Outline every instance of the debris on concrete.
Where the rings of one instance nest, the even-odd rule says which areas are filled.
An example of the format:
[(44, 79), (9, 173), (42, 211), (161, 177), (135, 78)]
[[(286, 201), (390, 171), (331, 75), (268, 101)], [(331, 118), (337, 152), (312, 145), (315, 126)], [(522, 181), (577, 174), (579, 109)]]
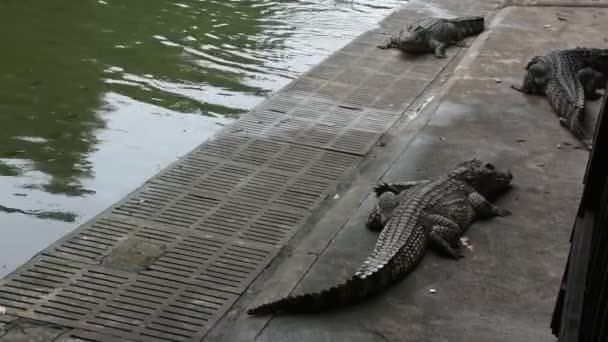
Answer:
[(0, 315), (2, 315), (6, 314), (6, 308), (2, 306), (0, 306)]
[(339, 200), (340, 196), (339, 194), (335, 194), (333, 197), (333, 199), (337, 200), (338, 198)]
[(428, 291), (431, 293), (436, 293), (436, 289), (433, 289), (433, 288)]
[(460, 240), (463, 246), (464, 246), (471, 251), (474, 251), (474, 246), (470, 243), (470, 239), (467, 237), (461, 237)]

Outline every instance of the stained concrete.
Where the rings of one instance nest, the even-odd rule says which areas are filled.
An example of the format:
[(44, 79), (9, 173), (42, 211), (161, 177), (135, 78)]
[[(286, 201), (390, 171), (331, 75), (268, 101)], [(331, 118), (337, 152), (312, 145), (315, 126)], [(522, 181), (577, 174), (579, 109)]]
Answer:
[(468, 341), (554, 341), (549, 329), (550, 318), (569, 248), (568, 240), (579, 200), (588, 153), (560, 124), (544, 97), (526, 96), (510, 89), (511, 84), (520, 83), (528, 60), (551, 49), (581, 46), (606, 47), (607, 10), (603, 9), (547, 7), (507, 7), (498, 13), (489, 30), (476, 40), (445, 86), (439, 89), (434, 100), (411, 122), (397, 124), (372, 152), (361, 169), (360, 176), (344, 187), (335, 201), (317, 221), (313, 230), (274, 271), (265, 284), (259, 284), (260, 292), (250, 294), (249, 306), (273, 300), (294, 288), (294, 293), (321, 289), (345, 280), (359, 265), (374, 245), (377, 235), (364, 229), (364, 221), (375, 200), (368, 191), (377, 174), (383, 170), (382, 181), (423, 179), (441, 174), (462, 160), (474, 157), (490, 160), (499, 167), (511, 169), (515, 177), (513, 189), (498, 200), (498, 204), (512, 211), (514, 215), (476, 223), (466, 233), (474, 247), (461, 261), (447, 260), (430, 253), (410, 276), (382, 294), (359, 305), (316, 315), (261, 317), (247, 317), (243, 312), (246, 307), (236, 308), (221, 332), (215, 331), (208, 340), (227, 341)]
[(54, 342), (62, 334), (68, 330), (67, 328), (56, 325), (41, 322), (37, 322), (23, 319), (15, 320), (5, 327), (6, 333), (2, 335), (2, 329), (0, 329), (0, 334), (2, 337), (2, 341), (11, 342)]

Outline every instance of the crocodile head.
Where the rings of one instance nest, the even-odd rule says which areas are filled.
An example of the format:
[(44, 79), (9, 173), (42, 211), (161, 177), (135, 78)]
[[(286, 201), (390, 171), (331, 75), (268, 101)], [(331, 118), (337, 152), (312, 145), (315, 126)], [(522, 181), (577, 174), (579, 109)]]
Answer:
[(478, 192), (484, 196), (490, 198), (504, 191), (508, 188), (513, 177), (510, 171), (506, 170), (502, 171), (497, 169), (495, 166), (488, 162), (486, 162), (476, 159), (472, 159), (458, 164), (450, 174), (451, 177), (464, 181), (473, 187)]
[(544, 93), (544, 89), (550, 79), (552, 71), (551, 65), (544, 60), (541, 56), (534, 56), (526, 66), (527, 73), (524, 80), (524, 90), (526, 85), (530, 88), (528, 93), (535, 93), (540, 94)]
[(428, 45), (424, 35), (419, 32), (411, 27), (408, 27), (400, 31), (398, 40), (399, 46), (406, 51), (410, 51), (415, 52), (428, 50)]
[(550, 75), (550, 67), (544, 63), (537, 63), (532, 65), (528, 69), (528, 73), (533, 77), (535, 85), (543, 87), (549, 81)]

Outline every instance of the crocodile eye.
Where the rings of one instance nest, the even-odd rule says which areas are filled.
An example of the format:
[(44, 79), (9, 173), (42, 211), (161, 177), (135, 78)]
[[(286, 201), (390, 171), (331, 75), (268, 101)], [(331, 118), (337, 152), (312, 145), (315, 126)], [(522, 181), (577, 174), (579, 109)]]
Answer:
[(494, 170), (495, 169), (494, 165), (490, 164), (491, 163), (486, 163), (485, 167), (491, 170)]

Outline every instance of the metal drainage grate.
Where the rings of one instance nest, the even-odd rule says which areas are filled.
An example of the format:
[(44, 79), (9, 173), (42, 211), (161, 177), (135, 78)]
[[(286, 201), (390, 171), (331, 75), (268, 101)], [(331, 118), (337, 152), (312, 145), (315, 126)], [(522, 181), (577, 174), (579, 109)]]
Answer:
[(64, 334), (57, 339), (52, 342), (131, 342), (134, 340), (128, 340), (109, 335), (86, 331), (78, 329), (74, 329)]
[(232, 130), (237, 134), (256, 135), (270, 139), (341, 152), (363, 155), (374, 145), (379, 138), (398, 118), (399, 114), (395, 112), (340, 106), (330, 102), (311, 99), (301, 99), (298, 105), (286, 113), (280, 113), (273, 111), (274, 106), (272, 100), (263, 109), (249, 113), (233, 126)]
[[(214, 216), (209, 219), (217, 225), (201, 226), (195, 231), (187, 231), (174, 227), (147, 224), (131, 225), (132, 229), (114, 235), (118, 237), (112, 245), (104, 241), (104, 250), (94, 255), (83, 255), (81, 251), (70, 247), (74, 241), (81, 241), (91, 234), (86, 228), (42, 254), (52, 259), (61, 259), (91, 264), (98, 264), (115, 269), (134, 270), (154, 278), (202, 286), (232, 293), (242, 293), (255, 276), (262, 271), (280, 250), (277, 246), (286, 241), (293, 232), (293, 226), (298, 227), (300, 217), (276, 211), (261, 214), (259, 218), (250, 223), (242, 217), (234, 216)], [(48, 275), (52, 268), (48, 265), (40, 269), (35, 265), (28, 270), (21, 273), (18, 277), (35, 279), (41, 275)], [(231, 229), (242, 229), (241, 222), (246, 226), (241, 239), (231, 239), (231, 234), (225, 233)], [(115, 215), (104, 221), (108, 225), (129, 219)], [(69, 269), (53, 275), (53, 280), (69, 277)], [(97, 229), (96, 224), (89, 229)], [(138, 261), (143, 253), (143, 261)], [(151, 260), (145, 260), (148, 256)]]
[[(387, 59), (361, 58), (362, 63), (373, 63), (378, 67), (378, 71), (371, 70), (360, 66), (342, 67), (341, 73), (336, 71), (336, 75), (332, 77), (320, 74), (323, 70), (319, 68), (315, 69), (306, 77), (302, 77), (285, 88), (286, 93), (304, 97), (304, 93), (309, 93), (312, 98), (331, 103), (335, 103), (350, 107), (367, 108), (394, 112), (397, 116), (404, 111), (418, 95), (422, 93), (432, 79), (448, 64), (442, 60), (425, 62), (414, 67), (406, 62), (403, 56), (394, 56), (392, 51), (386, 53), (391, 57)], [(428, 60), (428, 56), (415, 58)]]
[(341, 177), (359, 161), (361, 157), (304, 146), (230, 134), (225, 134), (205, 144), (148, 182), (143, 187), (98, 217), (51, 246), (4, 281), (0, 287), (0, 305), (7, 307), (11, 314), (91, 332), (119, 337), (135, 341), (193, 341), (201, 338), (213, 324), (269, 263), (315, 208)]
[(84, 269), (79, 265), (55, 258), (39, 257), (34, 261), (33, 265), (5, 281), (0, 291), (0, 304), (24, 317), (69, 327), (121, 337), (137, 341), (198, 341), (215, 322), (236, 301), (237, 295), (212, 289), (202, 286), (192, 286), (145, 275), (138, 275), (94, 266)]

